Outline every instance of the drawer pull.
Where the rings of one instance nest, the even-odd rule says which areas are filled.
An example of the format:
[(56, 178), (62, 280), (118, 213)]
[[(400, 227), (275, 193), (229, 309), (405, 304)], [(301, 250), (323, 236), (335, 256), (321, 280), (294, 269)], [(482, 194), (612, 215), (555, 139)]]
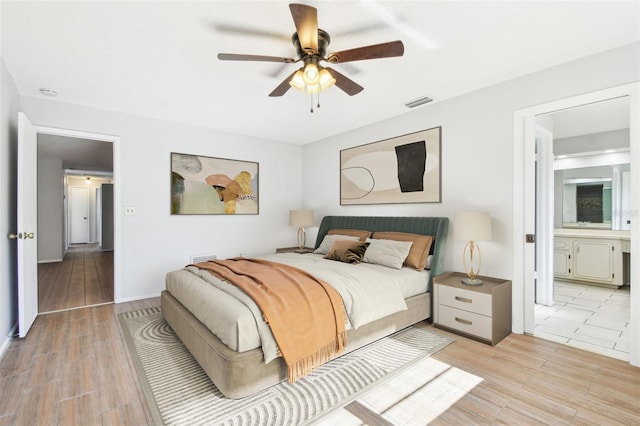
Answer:
[(455, 300), (458, 301), (466, 303), (472, 303), (472, 299), (462, 297), (458, 296), (455, 296)]
[(467, 320), (456, 317), (455, 316), (455, 321), (456, 321), (463, 324), (471, 326), (472, 325), (472, 321)]

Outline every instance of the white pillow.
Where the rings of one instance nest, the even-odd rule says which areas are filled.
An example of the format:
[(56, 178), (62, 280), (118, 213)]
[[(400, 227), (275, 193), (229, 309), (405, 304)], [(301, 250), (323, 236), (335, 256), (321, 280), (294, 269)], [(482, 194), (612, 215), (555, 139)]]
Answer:
[(400, 241), (381, 239), (369, 239), (365, 240), (370, 243), (364, 255), (363, 262), (371, 263), (389, 267), (396, 269), (401, 269), (405, 260), (409, 253), (413, 243), (410, 241)]
[(356, 236), (352, 236), (336, 234), (331, 235), (325, 235), (319, 247), (315, 249), (313, 253), (326, 255), (329, 251), (335, 241), (344, 240), (360, 241), (360, 238)]
[(429, 255), (427, 258), (427, 260), (426, 264), (425, 269), (430, 270), (432, 265), (433, 257), (433, 255)]

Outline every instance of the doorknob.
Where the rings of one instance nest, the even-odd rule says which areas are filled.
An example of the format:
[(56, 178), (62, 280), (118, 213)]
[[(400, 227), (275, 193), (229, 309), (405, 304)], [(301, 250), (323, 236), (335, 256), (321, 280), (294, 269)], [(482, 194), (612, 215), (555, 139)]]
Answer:
[(22, 233), (16, 233), (18, 234), (11, 233), (9, 236), (10, 239), (22, 239)]
[(32, 232), (28, 232), (30, 233), (24, 233), (24, 235), (23, 235), (25, 239), (33, 239), (34, 237), (34, 233)]

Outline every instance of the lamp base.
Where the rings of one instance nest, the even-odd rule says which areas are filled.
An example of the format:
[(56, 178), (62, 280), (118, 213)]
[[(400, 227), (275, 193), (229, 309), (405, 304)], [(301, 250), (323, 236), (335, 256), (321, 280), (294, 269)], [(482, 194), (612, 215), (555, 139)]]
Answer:
[(472, 279), (468, 278), (463, 278), (461, 281), (463, 284), (468, 285), (475, 286), (484, 284), (482, 283), (484, 282), (480, 279), (476, 278)]

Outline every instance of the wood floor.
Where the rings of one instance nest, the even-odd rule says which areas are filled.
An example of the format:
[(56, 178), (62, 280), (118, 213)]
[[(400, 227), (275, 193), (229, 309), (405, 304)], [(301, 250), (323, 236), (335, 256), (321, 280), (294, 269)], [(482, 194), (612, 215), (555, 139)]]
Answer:
[(113, 302), (114, 298), (113, 289), (113, 251), (101, 251), (97, 244), (72, 245), (68, 250), (62, 262), (42, 263), (38, 265), (38, 312), (47, 312)]
[[(26, 338), (14, 341), (0, 363), (0, 425), (151, 425), (151, 418), (117, 320), (117, 313), (159, 305), (159, 298), (153, 298), (129, 303), (105, 305), (40, 315)], [(456, 341), (436, 354), (434, 358), (484, 378), (482, 382), (435, 421), (438, 425), (513, 424), (523, 425), (550, 424), (640, 425), (640, 369), (621, 361), (530, 336), (510, 335), (494, 348), (456, 335)]]

